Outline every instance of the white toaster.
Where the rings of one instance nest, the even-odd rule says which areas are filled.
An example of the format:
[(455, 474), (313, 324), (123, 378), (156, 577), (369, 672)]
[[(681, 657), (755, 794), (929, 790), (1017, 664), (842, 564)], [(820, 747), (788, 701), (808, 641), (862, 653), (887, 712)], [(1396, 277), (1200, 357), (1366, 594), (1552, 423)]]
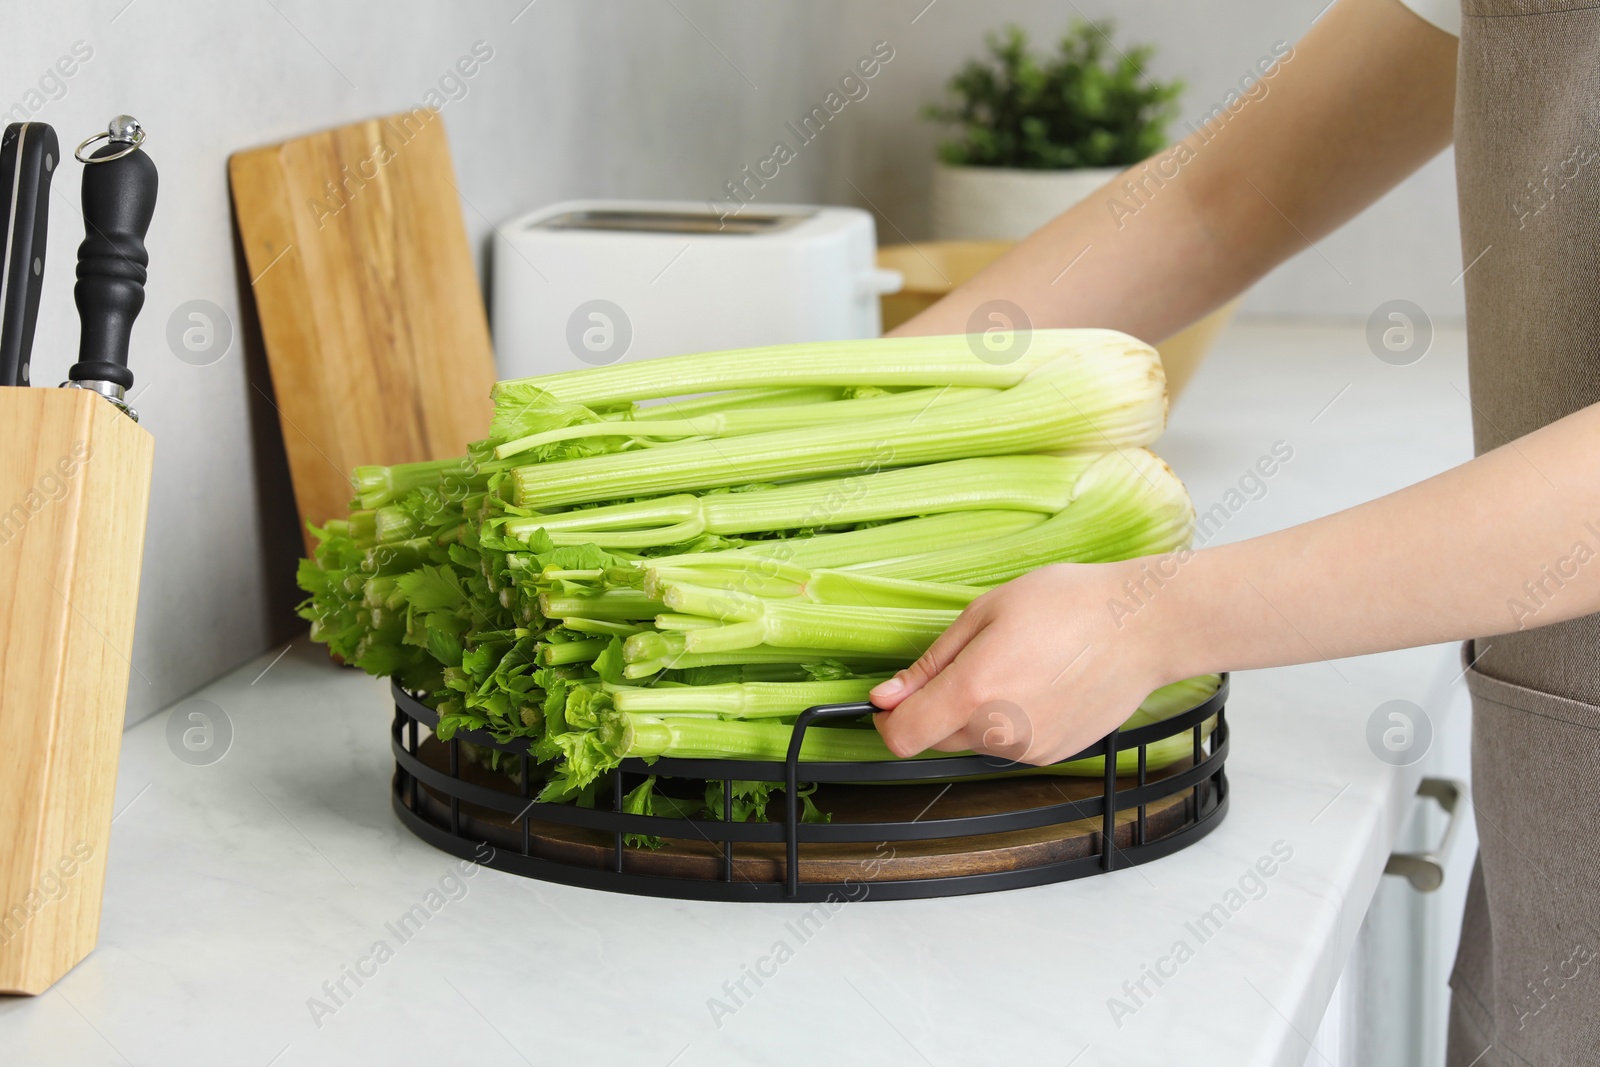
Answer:
[(505, 379), (674, 354), (785, 343), (877, 337), (880, 333), (879, 294), (900, 289), (900, 273), (877, 268), (874, 219), (867, 211), (845, 207), (767, 205), (727, 215), (693, 202), (584, 200), (558, 203), (510, 221), (497, 229), (492, 264), (491, 315), (498, 371)]

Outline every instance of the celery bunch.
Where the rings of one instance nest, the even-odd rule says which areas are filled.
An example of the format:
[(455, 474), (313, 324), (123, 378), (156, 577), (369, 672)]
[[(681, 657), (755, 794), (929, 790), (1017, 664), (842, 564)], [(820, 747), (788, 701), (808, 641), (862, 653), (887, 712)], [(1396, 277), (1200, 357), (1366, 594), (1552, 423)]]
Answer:
[[(419, 692), (440, 714), (439, 737), (469, 728), (524, 747), (538, 763), (542, 799), (590, 803), (601, 775), (629, 756), (782, 759), (796, 714), (814, 704), (864, 699), (873, 684), (914, 660), (974, 596), (1010, 578), (1051, 562), (1120, 560), (1187, 545), (1194, 513), (1180, 482), (1145, 446), (1158, 436), (1165, 418), (1164, 377), (1153, 349), (1112, 330), (1035, 331), (1025, 357), (1000, 367), (976, 358), (965, 337), (842, 342), (684, 356), (500, 383), (490, 435), (459, 459), (357, 469), (352, 515), (313, 529), (320, 545), (298, 573), (313, 638), (347, 661)], [(803, 759), (890, 759), (867, 722), (808, 730)], [(627, 798), (629, 811), (722, 812), (719, 782), (694, 799), (658, 794), (652, 778)], [(1142, 716), (1199, 698), (1214, 678), (1153, 695)], [(769, 784), (737, 783), (736, 815), (763, 818)], [(1152, 748), (1151, 766), (1182, 757), (1190, 742), (1181, 737), (1171, 753)], [(1052, 771), (1099, 773), (1093, 761)]]

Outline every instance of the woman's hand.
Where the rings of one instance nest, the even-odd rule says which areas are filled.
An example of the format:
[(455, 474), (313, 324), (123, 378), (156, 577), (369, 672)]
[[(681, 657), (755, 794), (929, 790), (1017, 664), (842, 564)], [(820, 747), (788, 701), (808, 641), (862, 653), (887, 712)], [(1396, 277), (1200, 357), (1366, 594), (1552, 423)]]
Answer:
[(1026, 574), (977, 598), (915, 664), (872, 690), (872, 702), (884, 710), (874, 720), (891, 752), (907, 757), (931, 748), (946, 751), (974, 750), (1033, 765), (1052, 763), (1082, 750), (1124, 722), (1152, 690), (1175, 679), (1165, 676), (1160, 661), (1164, 643), (1157, 638), (1154, 606), (1159, 590), (1136, 611), (1124, 583), (1137, 578), (1137, 564), (1053, 565)]
[(1600, 507), (1600, 403), (1593, 404), (1438, 476), (1354, 508), (1253, 539), (1158, 558), (1041, 568), (980, 596), (913, 666), (873, 690), (877, 726), (894, 754), (975, 749), (1029, 764), (1048, 764), (1076, 753), (1119, 726), (1156, 687), (1195, 675), (1332, 659), (1554, 624), (1600, 611), (1600, 571), (1593, 544)]

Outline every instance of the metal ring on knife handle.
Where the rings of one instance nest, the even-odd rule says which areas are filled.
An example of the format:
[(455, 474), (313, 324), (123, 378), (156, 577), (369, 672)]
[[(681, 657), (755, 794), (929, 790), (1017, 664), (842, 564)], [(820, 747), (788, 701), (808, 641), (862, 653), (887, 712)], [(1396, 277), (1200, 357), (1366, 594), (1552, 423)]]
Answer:
[[(119, 115), (109, 123), (107, 131), (94, 134), (80, 142), (73, 154), (80, 163), (89, 164), (109, 162), (123, 157), (139, 149), (147, 135), (141, 124), (133, 116)], [(101, 156), (92, 155), (87, 157), (83, 154), (85, 149), (102, 140), (126, 146), (121, 151)]]
[(1423, 778), (1416, 795), (1435, 799), (1450, 818), (1439, 845), (1431, 850), (1413, 853), (1397, 851), (1388, 858), (1384, 873), (1404, 876), (1418, 892), (1433, 892), (1441, 886), (1444, 878), (1444, 862), (1449, 855), (1465, 815), (1471, 809), (1467, 783), (1459, 779)]

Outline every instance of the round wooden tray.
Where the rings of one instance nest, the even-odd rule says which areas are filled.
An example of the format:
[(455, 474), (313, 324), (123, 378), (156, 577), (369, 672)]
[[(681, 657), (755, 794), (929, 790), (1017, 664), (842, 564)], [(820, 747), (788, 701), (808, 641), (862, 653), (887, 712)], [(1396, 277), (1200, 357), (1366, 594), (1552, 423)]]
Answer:
[[(800, 843), (799, 880), (814, 883), (941, 878), (1029, 869), (1100, 854), (1102, 820), (1096, 817), (1030, 829), (975, 836), (880, 843)], [(836, 823), (908, 821), (999, 813), (1101, 797), (1104, 779), (1039, 775), (995, 780), (946, 783), (864, 784), (826, 783), (811, 798)], [(663, 839), (662, 848), (627, 848), (622, 867), (627, 874), (718, 881), (724, 877), (722, 848), (708, 840)], [(528, 855), (579, 867), (614, 870), (614, 834), (529, 819)], [(522, 822), (513, 815), (462, 802), (459, 813), (462, 837), (484, 841), (501, 850), (522, 853)], [(733, 880), (761, 883), (783, 880), (784, 844), (740, 842), (734, 846)], [(1193, 789), (1146, 805), (1144, 842), (1154, 842), (1197, 822)], [(463, 759), (460, 780), (518, 797), (518, 787), (509, 777)], [(450, 826), (451, 800), (424, 786), (417, 791), (417, 814), (437, 826)], [(1138, 812), (1132, 809), (1115, 814), (1115, 845), (1120, 851), (1138, 844)], [(434, 770), (449, 771), (448, 745), (430, 737), (419, 744), (417, 758)], [(1193, 762), (1187, 759), (1146, 776), (1152, 784), (1188, 769)], [(1134, 778), (1118, 778), (1118, 791), (1138, 786)], [(781, 819), (781, 807), (775, 804), (768, 817)]]

